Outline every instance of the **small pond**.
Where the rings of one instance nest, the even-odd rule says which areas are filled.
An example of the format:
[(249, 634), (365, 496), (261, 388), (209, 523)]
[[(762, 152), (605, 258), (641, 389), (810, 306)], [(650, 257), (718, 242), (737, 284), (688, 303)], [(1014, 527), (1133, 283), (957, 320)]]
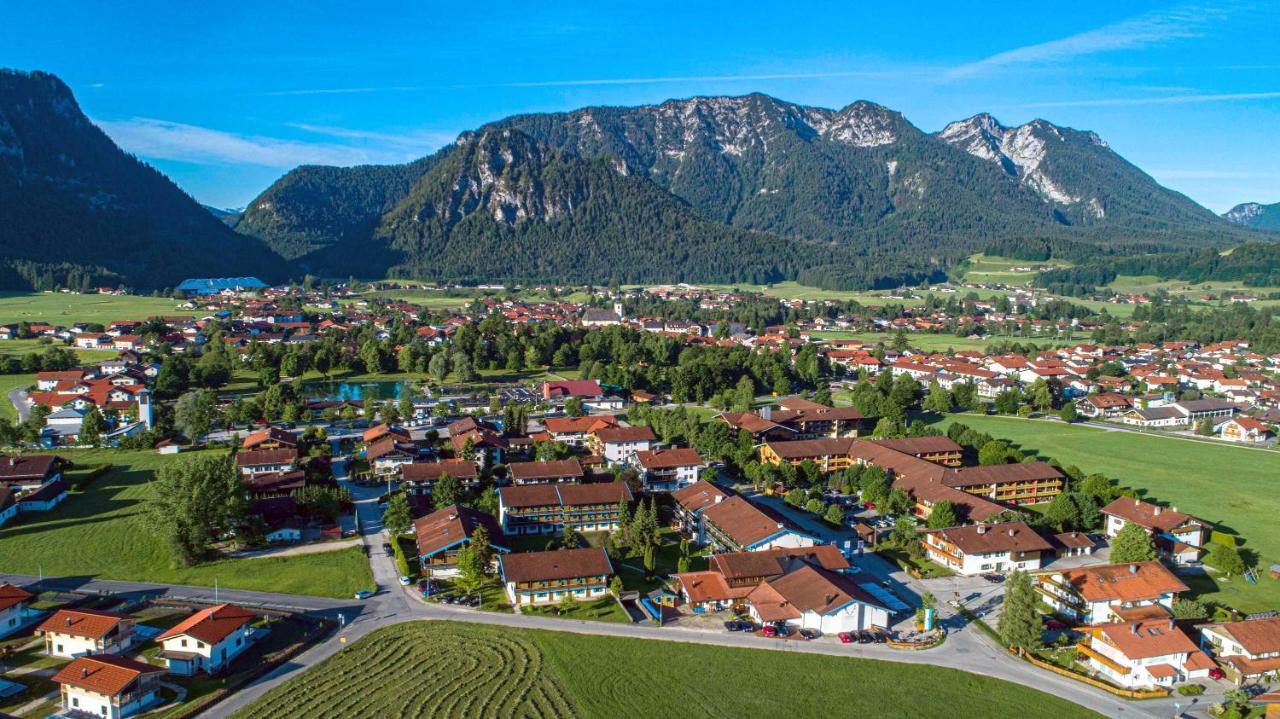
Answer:
[(302, 394), (306, 399), (335, 401), (342, 400), (360, 402), (367, 398), (377, 401), (398, 400), (404, 391), (408, 391), (410, 383), (401, 381), (383, 380), (357, 381), (335, 380), (312, 380), (301, 383)]

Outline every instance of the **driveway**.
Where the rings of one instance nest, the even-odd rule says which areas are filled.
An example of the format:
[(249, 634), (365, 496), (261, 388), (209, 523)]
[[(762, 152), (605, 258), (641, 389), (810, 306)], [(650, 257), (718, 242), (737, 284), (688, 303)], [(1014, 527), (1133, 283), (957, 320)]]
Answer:
[(19, 422), (25, 422), (28, 417), (30, 407), (28, 401), (28, 394), (25, 389), (18, 388), (12, 390), (7, 394), (8, 400), (14, 407), (18, 416)]

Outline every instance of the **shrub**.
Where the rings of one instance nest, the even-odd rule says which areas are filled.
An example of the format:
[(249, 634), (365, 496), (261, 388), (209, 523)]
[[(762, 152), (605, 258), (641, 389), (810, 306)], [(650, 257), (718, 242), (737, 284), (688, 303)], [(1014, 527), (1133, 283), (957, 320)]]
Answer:
[(1177, 692), (1181, 695), (1186, 696), (1199, 696), (1204, 694), (1205, 690), (1204, 686), (1196, 684), (1189, 684), (1187, 685), (1182, 685), (1177, 688)]

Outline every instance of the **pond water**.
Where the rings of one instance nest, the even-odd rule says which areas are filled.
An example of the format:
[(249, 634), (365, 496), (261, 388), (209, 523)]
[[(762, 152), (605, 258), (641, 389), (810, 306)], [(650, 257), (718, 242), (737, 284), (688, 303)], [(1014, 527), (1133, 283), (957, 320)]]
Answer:
[(319, 380), (302, 382), (301, 388), (303, 396), (307, 399), (336, 401), (341, 400), (360, 402), (367, 398), (377, 401), (396, 400), (400, 398), (401, 393), (408, 390), (411, 383), (387, 380), (368, 381)]

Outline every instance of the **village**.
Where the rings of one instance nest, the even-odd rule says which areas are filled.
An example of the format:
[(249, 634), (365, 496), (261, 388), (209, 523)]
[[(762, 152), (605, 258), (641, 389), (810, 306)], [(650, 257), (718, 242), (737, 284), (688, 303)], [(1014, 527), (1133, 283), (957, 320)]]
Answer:
[[(235, 703), (192, 677), (225, 677), (238, 689), (346, 626), (361, 603), (404, 602), (411, 610), (505, 622), (580, 621), (662, 628), (683, 635), (927, 659), (985, 635), (1028, 677), (1054, 673), (1118, 701), (1280, 702), (1280, 614), (1203, 597), (1206, 580), (1262, 586), (1280, 583), (1280, 557), (1238, 526), (1044, 454), (1026, 454), (970, 417), (1003, 416), (1037, 426), (1086, 427), (1259, 454), (1259, 473), (1275, 475), (1276, 424), (1280, 423), (1280, 354), (1253, 353), (1247, 340), (1102, 343), (1111, 322), (1040, 317), (1045, 301), (1030, 292), (996, 300), (935, 296), (925, 306), (851, 306), (836, 300), (778, 300), (751, 293), (684, 286), (540, 291), (578, 298), (474, 297), (451, 309), (381, 296), (394, 289), (267, 287), (246, 277), (185, 283), (176, 314), (101, 323), (24, 323), (0, 327), (0, 342), (38, 340), (32, 384), (9, 393), (16, 420), (3, 433), (13, 450), (0, 464), (0, 555), (11, 551), (5, 537), (84, 502), (111, 467), (82, 461), (84, 451), (145, 453), (233, 478), (216, 489), (236, 511), (206, 518), (212, 529), (193, 553), (197, 562), (317, 557), (358, 547), (372, 574), (345, 603), (292, 612), (262, 598), (210, 603), (84, 593), (46, 575), (10, 577), (0, 589), (0, 642), (0, 707), (15, 715), (188, 716)], [(776, 314), (733, 320), (735, 308), (776, 306)], [(80, 350), (110, 354), (110, 359), (79, 361)], [(989, 339), (990, 349), (957, 340), (973, 336)]]

